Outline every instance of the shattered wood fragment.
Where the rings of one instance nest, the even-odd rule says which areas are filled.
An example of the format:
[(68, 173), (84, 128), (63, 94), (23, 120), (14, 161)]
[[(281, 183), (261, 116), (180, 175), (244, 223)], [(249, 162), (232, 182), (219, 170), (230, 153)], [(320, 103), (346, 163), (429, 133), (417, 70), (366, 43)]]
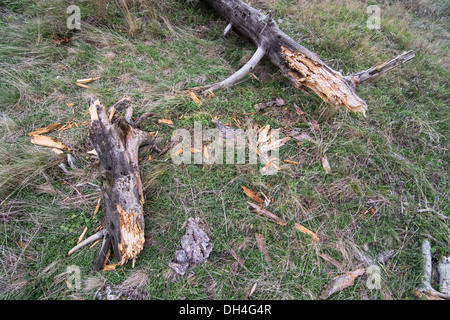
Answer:
[(284, 160), (282, 161), (286, 163), (298, 165), (299, 163), (295, 161), (288, 160)]
[(166, 119), (160, 119), (159, 118), (158, 123), (163, 124), (165, 124), (172, 127), (173, 125), (173, 121)]
[(89, 86), (86, 85), (81, 83), (75, 82), (75, 86), (76, 84), (79, 88), (80, 87), (84, 88), (89, 89)]
[(310, 230), (300, 224), (296, 223), (294, 226), (295, 229), (301, 232), (309, 235), (314, 241), (319, 242), (320, 240), (317, 234)]
[(92, 82), (96, 80), (100, 79), (100, 77), (96, 77), (92, 78), (80, 79), (76, 80), (77, 83), (84, 84)]
[(201, 104), (202, 106), (202, 102), (201, 101), (193, 91), (188, 91), (188, 93), (191, 98), (196, 104), (200, 106)]
[(268, 252), (267, 245), (266, 247), (265, 239), (263, 235), (258, 233), (255, 233), (255, 236), (258, 248), (260, 252), (264, 254), (264, 258), (266, 262), (270, 263), (272, 261), (270, 256)]
[(60, 123), (53, 123), (55, 124), (51, 124), (46, 127), (37, 129), (29, 133), (28, 134), (28, 135), (32, 136), (41, 135), (50, 132), (54, 130), (57, 130), (62, 127), (62, 124)]
[(67, 146), (63, 143), (54, 138), (46, 136), (36, 135), (31, 139), (31, 143), (38, 145), (54, 148), (62, 150), (67, 149)]
[(100, 206), (101, 200), (102, 198), (100, 197), (97, 202), (97, 204), (93, 214), (93, 217), (96, 217), (94, 216), (98, 213)]
[(241, 187), (246, 195), (255, 202), (259, 204), (257, 205), (262, 205), (263, 201), (255, 192), (250, 189), (245, 187), (246, 186), (241, 186)]
[(85, 227), (85, 228), (77, 241), (76, 245), (77, 244), (79, 244), (83, 239), (87, 231), (87, 227)]
[(326, 299), (336, 292), (341, 291), (353, 285), (356, 278), (364, 274), (365, 270), (363, 267), (352, 272), (345, 273), (345, 274), (334, 278), (326, 284), (318, 298), (321, 299)]
[(250, 202), (247, 202), (252, 208), (256, 213), (260, 215), (268, 218), (272, 220), (278, 224), (282, 226), (286, 226), (286, 222), (274, 214), (265, 209), (260, 206)]

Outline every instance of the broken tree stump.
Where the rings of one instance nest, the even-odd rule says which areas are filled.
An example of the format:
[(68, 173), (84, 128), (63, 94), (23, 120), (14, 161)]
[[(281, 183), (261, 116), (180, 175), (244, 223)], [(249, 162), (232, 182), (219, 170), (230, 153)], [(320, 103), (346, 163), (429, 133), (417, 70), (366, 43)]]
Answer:
[(125, 117), (113, 118), (114, 114), (119, 108), (114, 107), (107, 110), (98, 99), (92, 97), (89, 110), (91, 119), (89, 135), (90, 140), (96, 151), (101, 165), (104, 170), (102, 185), (101, 189), (106, 206), (105, 219), (106, 228), (95, 235), (90, 237), (71, 250), (69, 254), (97, 239), (103, 238), (103, 243), (92, 267), (93, 271), (98, 271), (103, 267), (108, 256), (108, 252), (113, 253), (119, 264), (123, 264), (130, 260), (134, 261), (144, 246), (144, 223), (143, 210), (144, 198), (138, 163), (139, 148), (144, 145), (152, 143), (153, 135), (137, 128), (142, 122), (142, 117), (132, 124), (131, 119), (132, 109), (129, 97), (125, 97), (120, 100), (120, 109), (127, 109)]
[(383, 63), (378, 64), (367, 70), (344, 76), (339, 72), (334, 70), (323, 62), (316, 54), (299, 44), (282, 31), (279, 28), (270, 14), (264, 14), (248, 5), (241, 0), (205, 0), (211, 7), (229, 23), (224, 33), (225, 35), (231, 29), (250, 39), (257, 47), (255, 54), (242, 68), (226, 79), (218, 83), (190, 89), (203, 90), (202, 94), (206, 95), (218, 89), (228, 87), (234, 84), (254, 69), (263, 57), (268, 57), (272, 63), (278, 66), (295, 87), (304, 90), (308, 88), (315, 92), (325, 102), (342, 106), (351, 111), (364, 113), (368, 110), (366, 102), (355, 94), (356, 87), (362, 82), (371, 80), (410, 60), (415, 56), (412, 51), (405, 52), (393, 59)]

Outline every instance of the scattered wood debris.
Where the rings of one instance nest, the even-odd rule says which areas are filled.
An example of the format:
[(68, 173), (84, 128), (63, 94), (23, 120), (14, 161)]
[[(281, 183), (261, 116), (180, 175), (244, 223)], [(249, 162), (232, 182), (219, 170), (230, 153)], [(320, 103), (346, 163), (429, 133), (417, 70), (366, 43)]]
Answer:
[(77, 241), (76, 245), (77, 244), (78, 245), (83, 239), (87, 231), (87, 227), (85, 227), (85, 228)]
[(218, 119), (212, 119), (211, 121), (214, 125), (217, 130), (221, 133), (222, 137), (223, 138), (228, 139), (232, 139), (236, 136), (240, 134), (244, 134), (243, 130), (238, 128), (238, 129), (233, 128), (225, 124)]
[(259, 205), (261, 206), (262, 205), (264, 201), (259, 197), (257, 193), (256, 193), (250, 189), (245, 187), (246, 186), (241, 186), (241, 187), (246, 195), (255, 202)]
[(278, 107), (282, 107), (286, 105), (286, 103), (283, 98), (278, 97), (268, 101), (262, 102), (255, 105), (256, 110), (257, 112), (261, 110), (265, 109), (269, 107), (274, 107), (274, 106)]
[(86, 85), (81, 83), (75, 82), (75, 86), (76, 85), (83, 88), (89, 89), (89, 86)]
[(80, 84), (84, 84), (92, 82), (96, 80), (100, 79), (100, 77), (92, 77), (94, 78), (79, 79), (75, 81)]
[(365, 269), (363, 267), (352, 272), (349, 272), (342, 275), (334, 278), (326, 284), (318, 298), (321, 299), (326, 299), (334, 293), (342, 290), (353, 285), (355, 279), (365, 273)]
[(191, 98), (196, 104), (200, 106), (201, 104), (202, 106), (202, 102), (201, 101), (193, 91), (188, 90), (188, 93)]
[(37, 129), (29, 133), (28, 134), (28, 135), (32, 136), (41, 135), (50, 132), (54, 130), (57, 130), (62, 127), (62, 124), (60, 123), (54, 123), (52, 124), (51, 124), (46, 127)]
[(46, 136), (36, 135), (31, 139), (31, 143), (38, 145), (54, 148), (62, 150), (67, 149), (67, 146), (63, 143), (54, 138)]
[(310, 230), (300, 224), (296, 223), (294, 226), (295, 229), (301, 232), (309, 235), (314, 241), (319, 242), (320, 240), (317, 234)]
[(199, 218), (189, 218), (185, 224), (186, 229), (185, 234), (181, 239), (181, 249), (175, 252), (175, 258), (173, 262), (169, 263), (169, 265), (178, 275), (184, 275), (189, 267), (204, 263), (210, 255), (213, 246), (207, 234), (198, 226)]
[(278, 224), (282, 226), (286, 226), (286, 222), (279, 217), (265, 209), (258, 205), (250, 202), (247, 202), (252, 208), (256, 213), (260, 215), (268, 218), (272, 220)]
[(160, 119), (159, 118), (158, 123), (163, 124), (165, 124), (171, 127), (173, 126), (173, 121), (172, 121), (168, 119)]

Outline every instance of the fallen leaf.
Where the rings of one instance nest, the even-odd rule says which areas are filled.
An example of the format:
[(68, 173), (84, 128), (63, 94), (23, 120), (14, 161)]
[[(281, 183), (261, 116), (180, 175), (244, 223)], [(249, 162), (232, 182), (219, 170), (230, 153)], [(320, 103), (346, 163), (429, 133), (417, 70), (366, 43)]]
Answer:
[(255, 192), (250, 189), (245, 187), (246, 186), (241, 186), (241, 187), (246, 195), (255, 202), (257, 202), (260, 206), (263, 202), (263, 201)]
[(334, 278), (326, 284), (321, 293), (318, 299), (326, 299), (336, 292), (341, 291), (346, 288), (353, 285), (355, 279), (365, 273), (365, 269), (363, 267), (352, 272), (345, 273), (345, 274)]
[(66, 37), (62, 38), (58, 37), (54, 37), (54, 39), (50, 39), (52, 42), (58, 45), (63, 44), (61, 43), (66, 43), (70, 42), (70, 39)]
[(264, 257), (265, 261), (270, 263), (271, 262), (271, 258), (268, 252), (267, 245), (266, 247), (265, 239), (263, 235), (258, 233), (255, 233), (255, 236), (257, 243), (258, 248), (260, 252), (264, 254)]
[(27, 247), (27, 243), (25, 241), (19, 240), (18, 240), (17, 244), (23, 249), (25, 249)]
[(376, 205), (372, 205), (367, 208), (360, 211), (359, 214), (360, 216), (364, 218), (364, 217), (371, 216), (375, 215), (376, 211)]
[(327, 174), (331, 174), (331, 168), (326, 155), (325, 155), (321, 157), (322, 165), (325, 170), (326, 175)]
[(297, 114), (301, 116), (307, 114), (302, 110), (300, 109), (297, 104), (294, 103), (294, 107)]
[(331, 264), (337, 268), (342, 272), (344, 271), (344, 269), (341, 263), (340, 263), (335, 259), (333, 258), (329, 255), (325, 253), (321, 253), (323, 254), (319, 254), (320, 257)]
[(317, 121), (313, 119), (313, 120), (308, 121), (308, 125), (309, 124), (311, 129), (312, 129), (316, 132), (320, 132), (320, 126)]
[(244, 261), (242, 257), (238, 256), (236, 252), (232, 249), (230, 249), (230, 252), (231, 254), (238, 263), (240, 266), (245, 268), (244, 263)]
[(294, 226), (295, 229), (301, 232), (309, 235), (314, 241), (319, 242), (320, 240), (316, 233), (297, 223)]
[(31, 136), (32, 136), (44, 134), (54, 130), (57, 130), (62, 127), (62, 124), (60, 123), (53, 123), (55, 124), (51, 124), (46, 127), (37, 129), (29, 133), (27, 134)]
[(271, 219), (278, 224), (282, 226), (284, 226), (287, 224), (283, 220), (274, 214), (259, 206), (250, 202), (247, 202), (253, 209), (256, 213), (260, 215)]
[(257, 282), (255, 282), (250, 291), (248, 295), (249, 298), (255, 291), (257, 286)]
[(38, 145), (54, 148), (60, 149), (63, 150), (67, 148), (68, 147), (61, 142), (56, 139), (46, 136), (36, 135), (38, 136), (33, 136), (32, 140), (31, 138), (31, 143)]
[(67, 107), (72, 108), (75, 106), (73, 103), (67, 103)]

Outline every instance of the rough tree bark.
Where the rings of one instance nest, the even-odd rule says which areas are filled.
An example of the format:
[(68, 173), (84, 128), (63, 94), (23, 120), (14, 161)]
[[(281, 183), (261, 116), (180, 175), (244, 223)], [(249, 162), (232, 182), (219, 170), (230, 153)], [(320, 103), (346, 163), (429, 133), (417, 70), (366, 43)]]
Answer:
[(202, 90), (205, 95), (215, 90), (231, 86), (243, 77), (255, 67), (264, 56), (268, 57), (272, 63), (278, 66), (295, 87), (304, 90), (308, 88), (312, 90), (326, 102), (342, 106), (351, 111), (365, 113), (367, 109), (367, 103), (355, 94), (356, 86), (365, 81), (371, 80), (412, 59), (415, 54), (411, 51), (405, 52), (392, 60), (378, 64), (371, 68), (345, 77), (339, 72), (326, 65), (316, 54), (299, 44), (279, 29), (276, 23), (270, 15), (266, 15), (248, 5), (240, 0), (204, 0), (229, 23), (224, 34), (232, 29), (249, 38), (257, 47), (255, 54), (242, 68), (225, 80), (216, 84), (195, 88)]
[[(143, 210), (144, 198), (138, 164), (139, 147), (152, 142), (153, 136), (149, 133), (137, 128), (150, 114), (144, 114), (132, 124), (132, 109), (128, 96), (120, 100), (107, 111), (98, 99), (92, 98), (89, 110), (91, 118), (91, 124), (89, 138), (97, 153), (104, 172), (102, 184), (102, 192), (106, 207), (105, 218), (106, 228), (85, 240), (69, 251), (69, 255), (92, 241), (103, 238), (103, 244), (94, 262), (93, 271), (98, 271), (106, 262), (109, 252), (113, 253), (119, 264), (125, 263), (129, 260), (134, 261), (144, 245), (144, 223)], [(113, 118), (116, 112), (126, 108), (126, 112), (124, 117)]]

